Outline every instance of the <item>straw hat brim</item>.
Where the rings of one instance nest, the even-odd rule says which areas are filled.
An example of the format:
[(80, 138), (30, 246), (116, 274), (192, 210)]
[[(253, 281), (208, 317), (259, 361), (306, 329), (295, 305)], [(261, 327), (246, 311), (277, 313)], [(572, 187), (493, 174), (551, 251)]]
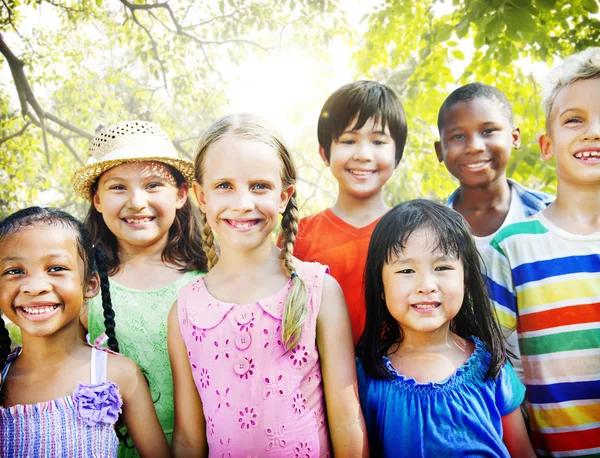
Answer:
[(101, 161), (85, 165), (76, 170), (73, 175), (72, 180), (73, 187), (76, 193), (81, 197), (89, 201), (92, 201), (91, 188), (98, 177), (108, 170), (124, 163), (141, 162), (160, 162), (171, 166), (180, 172), (183, 176), (187, 183), (191, 186), (194, 179), (194, 165), (191, 161), (172, 157), (167, 157), (151, 156), (153, 157), (126, 158)]

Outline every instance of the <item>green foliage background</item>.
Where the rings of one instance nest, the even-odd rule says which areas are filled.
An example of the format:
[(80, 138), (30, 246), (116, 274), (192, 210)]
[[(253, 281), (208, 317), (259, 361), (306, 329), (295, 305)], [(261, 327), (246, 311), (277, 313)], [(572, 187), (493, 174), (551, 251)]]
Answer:
[[(530, 64), (538, 62), (551, 67), (555, 59), (597, 44), (600, 33), (599, 5), (597, 0), (451, 0), (390, 0), (360, 3), (337, 0), (227, 0), (215, 1), (169, 0), (167, 10), (154, 0), (130, 0), (2, 0), (0, 7), (0, 33), (6, 44), (23, 63), (30, 86), (45, 111), (93, 135), (95, 128), (125, 119), (144, 119), (158, 122), (169, 133), (182, 153), (191, 156), (200, 132), (229, 109), (229, 75), (248, 59), (287, 49), (289, 45), (299, 46), (326, 65), (331, 56), (330, 44), (337, 39), (355, 51), (349, 64), (356, 78), (374, 78), (394, 87), (405, 106), (409, 125), (409, 139), (405, 156), (385, 191), (388, 204), (420, 196), (443, 200), (457, 185), (434, 156), (433, 143), (437, 138), (435, 123), (438, 107), (452, 89), (467, 82), (480, 81), (497, 86), (509, 96), (523, 137), (521, 150), (514, 152), (507, 174), (530, 187), (555, 191), (553, 167), (539, 159), (536, 137), (543, 131), (544, 117), (540, 107), (539, 75), (530, 69), (546, 68)], [(70, 175), (86, 159), (88, 138), (46, 119), (46, 124), (59, 135), (48, 134), (48, 155), (44, 152), (41, 128), (24, 115), (6, 56), (0, 59), (0, 217), (42, 199), (82, 217), (87, 204), (77, 199), (70, 188)], [(316, 153), (316, 119), (305, 116), (317, 112), (330, 91), (325, 73), (319, 96), (285, 115), (299, 132), (293, 145), (301, 177), (299, 189), (302, 214), (310, 214), (334, 203), (336, 186)], [(358, 28), (348, 23), (348, 12), (357, 6), (367, 12)], [(41, 15), (55, 18), (43, 27), (31, 26), (32, 19)]]

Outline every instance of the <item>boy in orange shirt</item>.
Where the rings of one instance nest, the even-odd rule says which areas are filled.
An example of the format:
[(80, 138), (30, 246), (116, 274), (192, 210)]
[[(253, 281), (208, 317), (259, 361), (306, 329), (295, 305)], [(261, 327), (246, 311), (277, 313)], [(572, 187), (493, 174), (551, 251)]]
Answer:
[(391, 176), (402, 157), (407, 137), (407, 127), (403, 107), (394, 92), (385, 85), (371, 81), (357, 81), (343, 86), (334, 92), (326, 101), (321, 111), (318, 124), (319, 151), (325, 165), (329, 167), (338, 184), (338, 197), (333, 207), (300, 220), (294, 255), (302, 261), (316, 261), (329, 266), (331, 275), (338, 281), (343, 290), (350, 315), (355, 345), (363, 331), (366, 313), (364, 296), (363, 277), (368, 247), (372, 231), (379, 220), (389, 209), (383, 199), (382, 188)]

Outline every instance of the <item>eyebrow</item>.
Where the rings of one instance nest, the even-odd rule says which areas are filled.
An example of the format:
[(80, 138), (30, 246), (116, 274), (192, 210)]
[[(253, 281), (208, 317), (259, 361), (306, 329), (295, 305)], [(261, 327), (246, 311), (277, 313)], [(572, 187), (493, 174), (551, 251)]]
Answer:
[[(41, 259), (47, 260), (54, 259), (62, 259), (69, 260), (70, 256), (66, 255), (63, 253), (50, 253), (45, 256)], [(0, 262), (4, 262), (22, 261), (26, 258), (24, 258), (20, 256), (6, 256), (0, 260)]]
[[(415, 258), (402, 258), (398, 257), (393, 263), (394, 264), (404, 264), (408, 263), (415, 262)], [(446, 255), (442, 255), (435, 258), (434, 257), (434, 261), (453, 261), (457, 260), (457, 258), (450, 256)]]
[[(371, 131), (367, 132), (370, 134), (385, 135), (391, 135), (386, 132), (382, 130), (377, 130), (373, 131)], [(341, 133), (340, 136), (346, 134), (356, 134), (358, 133), (358, 129), (348, 129), (350, 130), (346, 130)]]
[(582, 108), (568, 108), (560, 112), (558, 116), (560, 117), (571, 111), (579, 112), (584, 110), (580, 109)]

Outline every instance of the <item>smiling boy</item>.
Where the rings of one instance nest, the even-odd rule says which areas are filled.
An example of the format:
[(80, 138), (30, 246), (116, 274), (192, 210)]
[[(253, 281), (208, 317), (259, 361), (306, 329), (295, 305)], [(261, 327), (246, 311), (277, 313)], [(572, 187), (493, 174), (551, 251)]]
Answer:
[(402, 105), (392, 90), (383, 84), (371, 81), (357, 81), (343, 86), (334, 92), (326, 101), (321, 111), (318, 124), (319, 151), (325, 165), (329, 167), (338, 184), (338, 196), (334, 206), (300, 221), (294, 255), (304, 261), (317, 261), (330, 267), (330, 274), (341, 284), (350, 314), (354, 343), (358, 341), (363, 329), (366, 315), (363, 282), (363, 277), (368, 245), (372, 231), (379, 220), (389, 209), (383, 198), (382, 188), (392, 175), (403, 155), (407, 134), (406, 120)]
[[(485, 255), (485, 247), (502, 227), (514, 222), (520, 221), (541, 211), (554, 200), (554, 196), (527, 188), (506, 177), (506, 169), (513, 149), (519, 149), (521, 141), (520, 129), (515, 125), (511, 106), (505, 95), (495, 87), (476, 82), (460, 87), (450, 94), (441, 106), (438, 116), (439, 141), (435, 143), (435, 150), (439, 161), (444, 163), (448, 171), (460, 181), (460, 187), (448, 198), (447, 205), (458, 211), (467, 221), (472, 229), (477, 247)], [(516, 335), (512, 330), (504, 329), (509, 349), (516, 357), (510, 359), (520, 380), (525, 381)]]
[(546, 116), (546, 132), (539, 140), (543, 160), (556, 159), (557, 198), (550, 206), (530, 219), (507, 226), (498, 233), (486, 249), (488, 264), (488, 283), (502, 326), (518, 331), (528, 393), (533, 444), (538, 455), (591, 457), (600, 454), (600, 48), (592, 48), (568, 58), (551, 73), (544, 105)]

